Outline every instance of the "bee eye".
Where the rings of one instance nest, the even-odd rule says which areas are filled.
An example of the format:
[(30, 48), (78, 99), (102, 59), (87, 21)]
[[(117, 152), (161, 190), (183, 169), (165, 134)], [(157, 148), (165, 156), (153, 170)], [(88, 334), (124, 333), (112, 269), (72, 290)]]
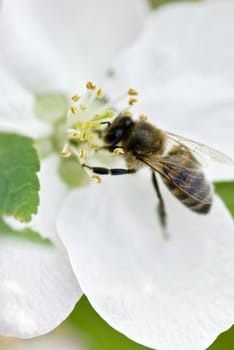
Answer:
[(106, 134), (105, 139), (104, 139), (106, 143), (111, 144), (118, 142), (121, 138), (123, 134), (123, 129), (121, 128), (116, 128)]

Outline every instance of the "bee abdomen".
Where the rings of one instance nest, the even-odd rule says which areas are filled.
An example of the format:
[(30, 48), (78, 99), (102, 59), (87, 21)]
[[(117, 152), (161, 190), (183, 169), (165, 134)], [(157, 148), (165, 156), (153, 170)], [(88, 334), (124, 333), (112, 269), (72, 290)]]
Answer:
[(211, 188), (204, 175), (202, 171), (197, 171), (197, 169), (178, 169), (176, 170), (168, 166), (164, 169), (164, 173), (167, 173), (168, 176), (163, 176), (162, 178), (164, 182), (174, 196), (183, 204), (191, 210), (198, 213), (203, 214), (207, 214), (211, 208), (212, 202), (212, 192)]

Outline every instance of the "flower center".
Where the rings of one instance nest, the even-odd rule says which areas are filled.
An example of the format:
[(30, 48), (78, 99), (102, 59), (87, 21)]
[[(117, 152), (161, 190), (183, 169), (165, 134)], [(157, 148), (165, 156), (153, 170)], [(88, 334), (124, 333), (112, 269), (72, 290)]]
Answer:
[[(104, 92), (101, 88), (97, 88), (95, 84), (89, 81), (86, 85), (86, 91), (84, 95), (80, 95), (76, 94), (71, 97), (71, 104), (67, 116), (66, 137), (64, 145), (60, 153), (63, 158), (68, 158), (74, 155), (81, 164), (85, 158), (92, 156), (94, 152), (101, 149), (103, 145), (102, 140), (100, 136), (102, 131), (111, 120), (121, 113), (131, 115), (130, 109), (137, 101), (136, 97), (138, 94), (136, 90), (130, 89), (122, 96), (110, 102), (105, 96)], [(117, 106), (121, 101), (127, 99), (127, 102), (124, 108), (118, 109)], [(120, 154), (117, 147), (113, 153), (116, 155)]]

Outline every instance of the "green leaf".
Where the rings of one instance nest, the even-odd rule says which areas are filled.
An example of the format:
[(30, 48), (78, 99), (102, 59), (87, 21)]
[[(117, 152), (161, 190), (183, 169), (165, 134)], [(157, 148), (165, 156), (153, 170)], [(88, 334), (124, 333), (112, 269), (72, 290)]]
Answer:
[(38, 172), (40, 166), (38, 157), (33, 145), (33, 140), (27, 137), (12, 133), (5, 133), (1, 132), (0, 135), (0, 216), (6, 215), (8, 216), (12, 216), (21, 221), (27, 222), (31, 220), (31, 216), (36, 213), (39, 202), (39, 197), (38, 193), (39, 189), (39, 181), (36, 172)]
[(222, 182), (218, 183), (215, 183), (215, 190), (217, 194), (221, 197), (232, 214), (234, 217), (234, 182)]
[(35, 243), (40, 243), (48, 245), (52, 245), (52, 243), (49, 239), (45, 238), (44, 238), (37, 232), (29, 228), (26, 228), (22, 230), (16, 230), (7, 225), (1, 218), (0, 221), (0, 235), (11, 235), (28, 240)]

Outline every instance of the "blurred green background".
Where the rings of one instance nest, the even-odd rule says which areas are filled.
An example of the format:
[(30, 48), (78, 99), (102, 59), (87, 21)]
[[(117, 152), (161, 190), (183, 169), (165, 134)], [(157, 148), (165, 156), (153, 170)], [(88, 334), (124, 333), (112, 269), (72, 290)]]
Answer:
[[(136, 343), (130, 340), (110, 327), (105, 321), (103, 321), (93, 309), (89, 303), (86, 297), (82, 297), (74, 310), (68, 319), (64, 323), (61, 329), (68, 329), (70, 334), (74, 337), (75, 343), (77, 340), (77, 348), (75, 345), (74, 349), (99, 350), (146, 350), (147, 348)], [(234, 217), (234, 182), (228, 183), (220, 183), (215, 185), (216, 191), (223, 199)], [(234, 349), (234, 326), (226, 332), (220, 335), (216, 340), (209, 348), (209, 350), (229, 350)], [(156, 8), (166, 3), (176, 2), (176, 0), (150, 0), (152, 8)], [(20, 349), (24, 350), (30, 348), (30, 341), (26, 340), (24, 341), (17, 341), (17, 350)], [(5, 349), (9, 341), (8, 340), (0, 340), (0, 349)], [(63, 349), (64, 350), (71, 349), (67, 344)], [(37, 349), (45, 349), (43, 345), (36, 348)], [(16, 349), (14, 348), (9, 345), (9, 349)], [(38, 338), (38, 340), (45, 338), (45, 337)], [(59, 333), (55, 330), (55, 334)], [(193, 1), (200, 1), (198, 0), (190, 0)]]

